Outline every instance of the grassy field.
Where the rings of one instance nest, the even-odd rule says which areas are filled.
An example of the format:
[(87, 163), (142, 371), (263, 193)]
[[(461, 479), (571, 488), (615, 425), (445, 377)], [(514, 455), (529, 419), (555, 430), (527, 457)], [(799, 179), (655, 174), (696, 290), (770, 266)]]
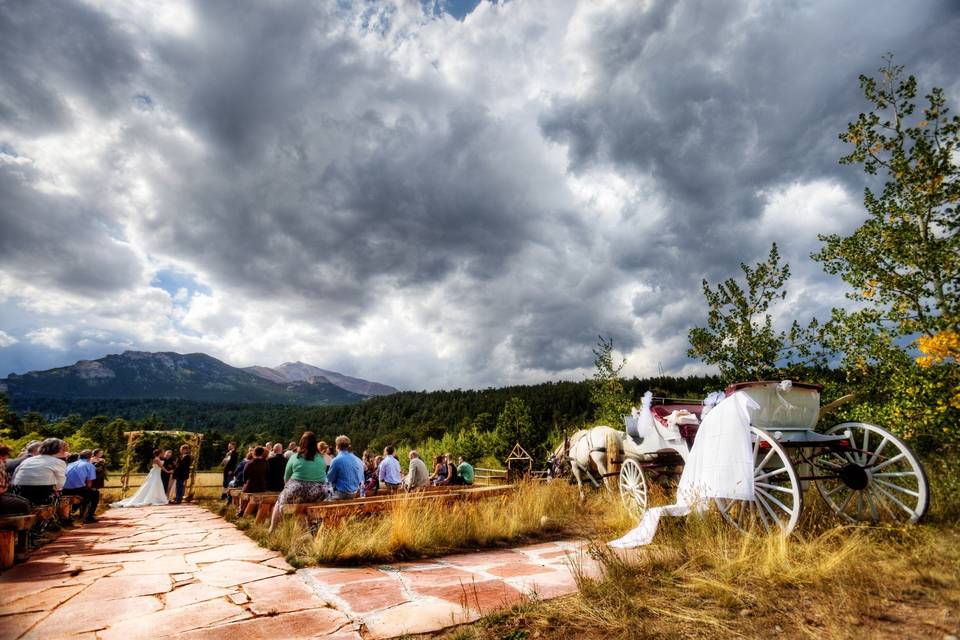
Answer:
[[(194, 490), (195, 497), (200, 500), (217, 499), (221, 493), (222, 473), (214, 470), (214, 472), (197, 472)], [(101, 491), (101, 505), (108, 505), (112, 502), (121, 499), (121, 474), (118, 470), (110, 473), (104, 487)], [(147, 474), (131, 474), (127, 496), (131, 496), (144, 481)]]
[(268, 534), (266, 525), (256, 525), (249, 519), (235, 519), (232, 508), (216, 502), (206, 502), (209, 507), (234, 522), (259, 544), (282, 552), (294, 567), (321, 564), (360, 564), (426, 558), (467, 550), (515, 545), (542, 540), (593, 535), (599, 526), (606, 531), (626, 528), (631, 522), (628, 514), (608, 496), (597, 495), (584, 506), (578, 505), (576, 488), (562, 482), (545, 484), (534, 481), (520, 484), (512, 494), (483, 500), (442, 505), (438, 503), (404, 503), (391, 511), (371, 516), (348, 518), (331, 525), (322, 524), (313, 532), (296, 519), (285, 519), (273, 534)]

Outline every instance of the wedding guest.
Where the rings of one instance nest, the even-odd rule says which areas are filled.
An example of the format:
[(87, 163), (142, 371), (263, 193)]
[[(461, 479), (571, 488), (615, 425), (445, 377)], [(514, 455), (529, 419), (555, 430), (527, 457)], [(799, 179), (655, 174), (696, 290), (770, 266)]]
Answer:
[(97, 474), (93, 484), (92, 488), (99, 490), (104, 488), (106, 480), (108, 476), (106, 468), (106, 461), (104, 457), (104, 453), (102, 449), (95, 449), (91, 458), (90, 461), (94, 466)]
[(87, 523), (95, 522), (95, 513), (100, 500), (100, 492), (93, 487), (97, 476), (96, 467), (90, 462), (93, 452), (89, 450), (82, 450), (78, 456), (78, 460), (67, 465), (65, 472), (65, 480), (62, 491), (62, 495), (79, 495), (83, 500), (80, 506), (80, 511), (83, 521)]
[[(266, 459), (266, 448), (257, 446), (254, 450), (253, 455), (253, 459), (248, 462), (244, 469), (244, 483), (242, 488), (243, 494), (256, 493), (264, 493), (267, 489), (267, 483), (268, 463)], [(241, 517), (247, 505), (248, 500), (242, 496), (237, 513), (237, 517)]]
[(234, 476), (230, 484), (233, 488), (240, 488), (243, 486), (244, 478), (244, 469), (249, 462), (253, 459), (253, 451), (251, 447), (248, 451), (244, 459), (239, 462), (235, 471)]
[(297, 453), (297, 447), (296, 443), (290, 442), (287, 449), (283, 454), (286, 459), (288, 459)]
[(410, 461), (408, 473), (405, 480), (405, 484), (408, 490), (413, 490), (419, 487), (429, 484), (428, 470), (425, 464), (419, 456), (418, 451), (412, 450), (408, 455)]
[(458, 460), (457, 473), (454, 482), (455, 484), (464, 485), (473, 485), (475, 476), (473, 466), (464, 460), (463, 456), (460, 456), (456, 459)]
[(267, 491), (272, 492), (279, 492), (283, 490), (284, 486), (284, 477), (287, 461), (283, 454), (283, 448), (282, 444), (276, 443), (271, 456), (267, 461), (268, 466), (267, 477)]
[(375, 495), (378, 491), (379, 487), (378, 478), (378, 465), (381, 459), (379, 456), (374, 457), (371, 451), (366, 450), (363, 457), (364, 469), (364, 480), (362, 492), (363, 496), (368, 496)]
[(318, 444), (318, 450), (322, 455), (324, 459), (328, 470), (332, 463), (334, 456), (331, 452), (329, 445), (324, 441), (320, 441)]
[(237, 466), (239, 456), (237, 451), (235, 442), (228, 442), (226, 453), (222, 461), (223, 469), (223, 484), (222, 482), (223, 491), (221, 495), (221, 499), (225, 499), (227, 495), (226, 490), (230, 484)]
[(24, 460), (37, 454), (41, 443), (40, 441), (30, 441), (16, 458), (10, 459), (7, 460), (5, 465), (8, 476), (11, 480), (17, 468)]
[(29, 513), (31, 509), (30, 503), (25, 499), (8, 491), (9, 484), (6, 466), (10, 451), (8, 447), (0, 445), (0, 516), (5, 515), (24, 515)]
[(63, 440), (56, 438), (48, 438), (41, 443), (36, 455), (27, 458), (18, 466), (12, 482), (16, 489), (17, 493), (35, 505), (46, 504), (52, 501), (55, 495), (63, 486), (65, 479), (66, 464), (65, 459), (68, 454), (68, 446)]
[(443, 455), (438, 455), (434, 457), (434, 465), (433, 472), (429, 479), (434, 486), (446, 484), (448, 469), (444, 459)]
[(384, 450), (382, 459), (378, 466), (378, 479), (381, 487), (385, 487), (390, 490), (397, 490), (403, 482), (400, 464), (394, 453), (395, 450), (393, 446), (387, 446)]
[(446, 468), (446, 477), (445, 481), (439, 484), (447, 485), (452, 484), (457, 476), (456, 466), (452, 455), (447, 452), (444, 456), (444, 464)]
[(176, 484), (176, 491), (175, 504), (181, 504), (184, 496), (186, 482), (190, 476), (192, 463), (191, 449), (189, 445), (185, 444), (180, 447), (180, 458), (177, 463), (173, 473), (173, 478)]
[(335, 443), (337, 454), (331, 464), (327, 475), (327, 479), (333, 489), (333, 497), (338, 500), (355, 498), (359, 496), (360, 490), (363, 483), (363, 464), (350, 450), (350, 440), (346, 435), (341, 435), (336, 438)]
[(326, 471), (327, 467), (323, 457), (319, 452), (316, 435), (310, 431), (305, 431), (300, 440), (297, 453), (288, 459), (284, 475), (285, 487), (278, 498), (272, 513), (269, 531), (273, 531), (282, 513), (284, 505), (289, 504), (322, 502), (328, 498)]

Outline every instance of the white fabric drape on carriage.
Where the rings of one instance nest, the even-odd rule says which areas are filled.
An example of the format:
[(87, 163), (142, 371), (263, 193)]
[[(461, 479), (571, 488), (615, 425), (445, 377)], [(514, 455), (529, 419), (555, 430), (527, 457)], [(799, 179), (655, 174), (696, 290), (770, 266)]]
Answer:
[(622, 537), (609, 543), (614, 548), (631, 548), (648, 544), (653, 540), (661, 515), (685, 516), (692, 512), (705, 510), (713, 498), (754, 500), (754, 463), (751, 444), (749, 411), (760, 408), (746, 393), (739, 391), (719, 403), (702, 420), (678, 486), (676, 504), (668, 506), (651, 508), (645, 511), (638, 526)]

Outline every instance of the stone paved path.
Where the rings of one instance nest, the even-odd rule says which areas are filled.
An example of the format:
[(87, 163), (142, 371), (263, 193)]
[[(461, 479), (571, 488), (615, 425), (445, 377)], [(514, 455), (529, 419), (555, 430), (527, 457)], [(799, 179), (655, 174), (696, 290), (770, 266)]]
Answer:
[(76, 637), (131, 640), (172, 636), (188, 638), (324, 638), (335, 640), (378, 638), (431, 631), (477, 619), (481, 615), (531, 596), (543, 599), (576, 591), (569, 563), (591, 573), (596, 569), (574, 543), (555, 542), (515, 549), (449, 556), (424, 563), (362, 568), (309, 568), (295, 572), (277, 553), (258, 546), (228, 522), (199, 506), (181, 505), (124, 510), (115, 508), (104, 513), (99, 523), (70, 531), (32, 555), (30, 560), (0, 575), (0, 639)]

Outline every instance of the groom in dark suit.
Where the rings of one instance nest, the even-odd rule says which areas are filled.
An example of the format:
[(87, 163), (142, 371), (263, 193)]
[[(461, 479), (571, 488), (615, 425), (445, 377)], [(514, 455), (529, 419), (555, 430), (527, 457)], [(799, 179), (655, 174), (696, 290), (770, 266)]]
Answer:
[(180, 448), (180, 457), (173, 472), (173, 477), (176, 483), (176, 493), (175, 504), (181, 504), (184, 496), (186, 482), (190, 475), (192, 459), (189, 445), (184, 444)]

